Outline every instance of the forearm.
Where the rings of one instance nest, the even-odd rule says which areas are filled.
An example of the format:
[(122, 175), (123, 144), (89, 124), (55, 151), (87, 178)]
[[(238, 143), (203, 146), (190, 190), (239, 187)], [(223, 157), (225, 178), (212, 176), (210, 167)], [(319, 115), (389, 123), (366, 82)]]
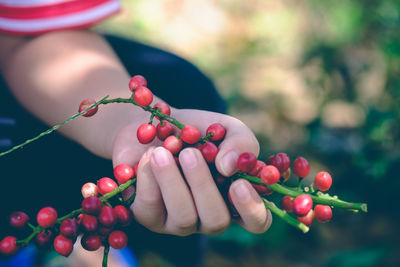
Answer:
[[(129, 97), (130, 93), (127, 86), (130, 77), (108, 44), (96, 34), (88, 31), (70, 31), (48, 34), (31, 39), (17, 39), (7, 42), (2, 42), (2, 50), (8, 50), (7, 57), (3, 56), (1, 60), (2, 71), (9, 86), (13, 93), (23, 106), (49, 125), (57, 124), (77, 112), (78, 105), (83, 99), (92, 98), (98, 100), (107, 95), (111, 97)], [(62, 133), (78, 142), (94, 153), (107, 158), (111, 158), (112, 141), (116, 132), (125, 125), (144, 116), (143, 110), (127, 105), (106, 105), (92, 118), (80, 118), (61, 128)]]

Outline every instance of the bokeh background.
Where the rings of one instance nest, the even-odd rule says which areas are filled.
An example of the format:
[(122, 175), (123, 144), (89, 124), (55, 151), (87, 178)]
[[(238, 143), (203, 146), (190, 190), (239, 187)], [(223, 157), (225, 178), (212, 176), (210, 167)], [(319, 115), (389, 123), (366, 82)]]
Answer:
[[(368, 202), (369, 214), (358, 214), (336, 210), (332, 222), (323, 225), (316, 222), (306, 236), (276, 218), (268, 232), (261, 235), (250, 234), (234, 225), (224, 234), (211, 237), (205, 260), (205, 266), (400, 266), (400, 241), (398, 200), (400, 156), (400, 0), (348, 0), (344, 1), (324, 0), (218, 0), (123, 0), (123, 12), (99, 26), (98, 30), (117, 34), (176, 53), (194, 63), (213, 80), (229, 105), (229, 113), (245, 122), (256, 134), (262, 146), (261, 157), (265, 158), (273, 153), (283, 151), (294, 157), (301, 155), (307, 157), (312, 164), (311, 177), (321, 170), (330, 171), (335, 179), (331, 192), (347, 200)], [(139, 255), (142, 266), (169, 266), (161, 256), (149, 251)], [(272, 195), (271, 199), (279, 199)]]

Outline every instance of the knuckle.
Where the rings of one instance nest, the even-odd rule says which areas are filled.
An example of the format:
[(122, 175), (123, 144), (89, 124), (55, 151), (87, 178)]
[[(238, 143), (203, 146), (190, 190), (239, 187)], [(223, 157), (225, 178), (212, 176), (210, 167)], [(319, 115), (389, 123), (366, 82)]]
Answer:
[(198, 220), (197, 216), (186, 216), (185, 218), (181, 218), (181, 219), (174, 222), (174, 227), (176, 234), (180, 235), (181, 236), (185, 236), (193, 233), (196, 232), (197, 224)]
[(204, 228), (204, 231), (202, 231), (206, 234), (220, 234), (226, 231), (229, 226), (231, 222), (230, 216), (223, 216), (223, 218), (221, 218), (217, 221), (209, 225), (206, 225), (202, 228)]

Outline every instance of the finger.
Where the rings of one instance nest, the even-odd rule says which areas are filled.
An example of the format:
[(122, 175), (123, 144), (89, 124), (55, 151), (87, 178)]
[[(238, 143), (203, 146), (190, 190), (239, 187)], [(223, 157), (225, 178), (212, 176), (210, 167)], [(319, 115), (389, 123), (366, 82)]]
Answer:
[(153, 152), (150, 161), (153, 173), (160, 188), (161, 192), (167, 212), (165, 227), (166, 232), (184, 236), (192, 233), (196, 231), (198, 218), (195, 206), (190, 192), (179, 170), (171, 153), (163, 147), (157, 147)]
[(208, 234), (215, 234), (220, 233), (226, 230), (230, 224), (230, 215), (227, 207), (213, 179), (207, 164), (199, 150), (192, 148), (187, 148), (180, 152), (179, 159), (185, 177), (191, 190), (200, 220), (200, 224), (199, 231)]
[(262, 233), (266, 231), (270, 226), (272, 222), (272, 217), (270, 211), (266, 209), (263, 202), (258, 194), (247, 180), (240, 179), (233, 182), (230, 188), (230, 193), (232, 201), (241, 218), (240, 224), (248, 231), (254, 233)]
[(155, 232), (161, 232), (165, 221), (166, 213), (160, 189), (151, 169), (150, 162), (150, 157), (155, 147), (151, 147), (143, 156), (139, 162), (136, 187), (137, 187), (137, 191), (135, 199), (131, 207), (135, 218), (140, 224)]

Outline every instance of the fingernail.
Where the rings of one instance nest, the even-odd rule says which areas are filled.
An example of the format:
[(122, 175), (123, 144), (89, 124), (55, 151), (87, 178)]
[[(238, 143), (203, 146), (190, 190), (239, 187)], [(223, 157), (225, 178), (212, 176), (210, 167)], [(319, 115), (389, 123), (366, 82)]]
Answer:
[(168, 152), (162, 147), (158, 147), (154, 149), (153, 153), (153, 157), (155, 161), (156, 164), (161, 167), (168, 165), (171, 161)]
[(229, 151), (231, 152), (226, 153), (222, 159), (222, 163), (221, 166), (223, 174), (227, 176), (231, 175), (236, 169), (238, 157), (238, 153), (234, 151)]
[(249, 189), (248, 184), (243, 181), (240, 181), (240, 180), (233, 184), (233, 190), (240, 202), (245, 203), (250, 201), (252, 197), (251, 198), (251, 193)]
[(188, 169), (191, 169), (197, 166), (198, 161), (193, 149), (188, 148), (190, 149), (186, 149), (181, 152), (179, 157), (183, 166)]

